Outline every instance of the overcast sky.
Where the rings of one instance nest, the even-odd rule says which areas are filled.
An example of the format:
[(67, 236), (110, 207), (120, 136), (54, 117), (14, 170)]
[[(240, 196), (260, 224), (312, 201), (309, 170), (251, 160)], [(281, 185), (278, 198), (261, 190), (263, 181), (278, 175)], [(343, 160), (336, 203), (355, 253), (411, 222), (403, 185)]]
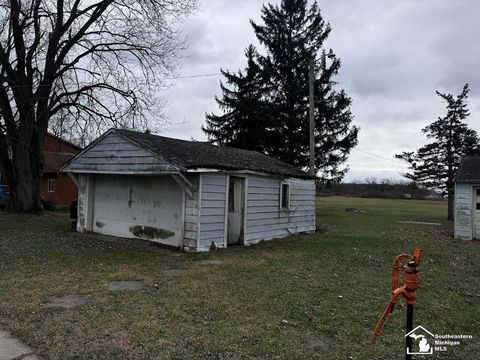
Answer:
[[(324, 17), (333, 27), (326, 46), (331, 49), (342, 59), (343, 65), (337, 78), (339, 88), (344, 88), (353, 99), (354, 122), (361, 127), (358, 147), (353, 150), (348, 162), (350, 169), (345, 180), (363, 179), (369, 177), (400, 179), (406, 167), (402, 162), (393, 158), (395, 153), (416, 149), (426, 141), (419, 131), (439, 116), (443, 116), (445, 107), (435, 90), (459, 94), (464, 83), (469, 82), (471, 89), (469, 104), (471, 115), (468, 121), (471, 127), (480, 132), (480, 20), (480, 0), (320, 0), (319, 5)], [(218, 73), (220, 68), (231, 70), (243, 69), (245, 65), (244, 50), (251, 42), (258, 45), (248, 19), (260, 20), (260, 8), (265, 1), (249, 0), (202, 0), (200, 9), (185, 26), (185, 31), (189, 36), (190, 45), (178, 70), (178, 76)], [(185, 139), (206, 140), (200, 126), (205, 122), (205, 112), (219, 112), (213, 97), (221, 94), (219, 86), (220, 76), (177, 79), (165, 95), (169, 104), (165, 112), (174, 125), (163, 135)]]

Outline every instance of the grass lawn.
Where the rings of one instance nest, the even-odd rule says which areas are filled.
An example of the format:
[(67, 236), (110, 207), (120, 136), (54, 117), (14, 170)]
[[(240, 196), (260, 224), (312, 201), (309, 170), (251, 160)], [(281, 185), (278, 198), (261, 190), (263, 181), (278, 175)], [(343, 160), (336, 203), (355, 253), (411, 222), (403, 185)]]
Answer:
[[(250, 247), (236, 247), (208, 254), (182, 254), (158, 248), (111, 241), (91, 235), (80, 235), (68, 231), (69, 225), (66, 215), (60, 213), (38, 216), (22, 216), (0, 213), (0, 325), (36, 348), (48, 359), (199, 358), (243, 358), (404, 359), (404, 326), (406, 307), (403, 300), (388, 320), (375, 346), (369, 343), (370, 334), (388, 300), (391, 280), (391, 263), (397, 254), (411, 251), (417, 246), (424, 250), (414, 322), (437, 334), (470, 334), (475, 336), (445, 354), (436, 353), (426, 359), (478, 359), (480, 319), (480, 285), (479, 266), (480, 242), (451, 240), (451, 224), (446, 224), (446, 202), (367, 199), (332, 197), (317, 199), (317, 222), (321, 230), (315, 234), (273, 241)], [(86, 305), (70, 309), (40, 308), (49, 297), (73, 294), (91, 294)], [(143, 279), (148, 286), (141, 291), (113, 292), (106, 289), (107, 282), (121, 279)], [(441, 227), (396, 223), (400, 220), (443, 222)], [(168, 269), (185, 269), (182, 277), (166, 277), (163, 271)], [(204, 259), (224, 259), (224, 265), (201, 265)], [(346, 207), (363, 208), (363, 213), (345, 212)]]

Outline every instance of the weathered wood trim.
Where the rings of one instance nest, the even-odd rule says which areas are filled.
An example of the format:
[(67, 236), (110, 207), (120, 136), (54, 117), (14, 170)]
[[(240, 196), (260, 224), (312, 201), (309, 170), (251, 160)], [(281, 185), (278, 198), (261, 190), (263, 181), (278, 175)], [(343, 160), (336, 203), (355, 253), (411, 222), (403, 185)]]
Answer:
[(202, 199), (203, 187), (202, 182), (203, 184), (203, 177), (201, 173), (198, 180), (199, 181), (198, 190), (198, 204), (197, 225), (197, 232), (196, 251), (198, 252), (200, 248), (201, 230), (201, 219)]
[[(173, 174), (171, 175), (175, 181), (180, 186), (182, 190), (188, 194), (191, 199), (193, 199), (193, 195), (190, 182), (187, 182), (190, 184), (187, 184), (183, 179), (185, 178), (181, 178), (177, 175), (179, 174)], [(185, 203), (185, 200), (184, 201)]]
[(76, 176), (70, 173), (67, 173), (67, 174), (77, 187), (79, 189), (80, 189), (80, 185), (78, 180)]
[(225, 205), (224, 226), (224, 248), (228, 248), (228, 213), (229, 201), (230, 181), (230, 175), (227, 175), (226, 178)]
[(470, 211), (471, 211), (470, 215), (471, 227), (471, 239), (469, 240), (478, 240), (476, 234), (476, 221), (477, 223), (476, 214), (476, 192), (477, 188), (480, 189), (480, 185), (475, 184), (471, 184), (470, 188), (471, 190), (471, 206)]
[(87, 232), (93, 232), (94, 208), (96, 181), (96, 176), (92, 175), (88, 174), (90, 175), (87, 175), (88, 186), (87, 207), (87, 211), (86, 226)]
[(247, 227), (248, 204), (248, 196), (249, 180), (249, 176), (246, 176), (244, 182), (244, 205), (243, 224), (243, 241), (244, 245), (246, 243)]
[(184, 182), (191, 188), (193, 188), (193, 185), (183, 173), (179, 172), (178, 171), (178, 176), (183, 179)]
[(480, 183), (476, 184), (461, 182), (457, 182), (455, 185), (455, 194), (454, 209), (455, 213), (454, 220), (454, 237), (458, 239), (470, 240), (475, 238), (475, 200), (476, 202), (475, 191), (476, 186), (480, 186)]
[[(278, 174), (273, 174), (261, 172), (250, 170), (230, 170), (210, 168), (197, 168), (195, 169), (188, 169), (187, 172), (190, 173), (209, 173), (230, 174), (235, 176), (239, 176), (240, 174), (247, 175), (256, 175), (273, 179), (282, 179), (286, 177)], [(305, 179), (299, 177), (299, 180), (312, 180), (315, 178), (310, 178), (309, 174), (305, 174)]]
[(182, 204), (181, 223), (181, 238), (180, 249), (183, 249), (185, 244), (185, 223), (186, 203), (186, 194), (185, 189), (182, 193)]
[(164, 175), (178, 174), (178, 172), (174, 171), (125, 171), (121, 170), (117, 171), (108, 171), (88, 170), (66, 170), (64, 171), (68, 173), (83, 174), (94, 174), (117, 175), (145, 175), (149, 176)]

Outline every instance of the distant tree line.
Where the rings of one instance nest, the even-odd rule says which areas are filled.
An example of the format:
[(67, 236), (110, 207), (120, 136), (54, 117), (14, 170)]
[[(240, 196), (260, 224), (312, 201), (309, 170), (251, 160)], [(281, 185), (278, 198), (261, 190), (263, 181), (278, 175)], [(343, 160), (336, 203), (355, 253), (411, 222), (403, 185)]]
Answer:
[(320, 196), (349, 196), (369, 198), (402, 199), (414, 199), (418, 200), (431, 199), (442, 199), (441, 194), (418, 185), (414, 182), (398, 181), (387, 179), (368, 178), (360, 182), (340, 183), (335, 183), (327, 185), (321, 184), (317, 184), (317, 194)]

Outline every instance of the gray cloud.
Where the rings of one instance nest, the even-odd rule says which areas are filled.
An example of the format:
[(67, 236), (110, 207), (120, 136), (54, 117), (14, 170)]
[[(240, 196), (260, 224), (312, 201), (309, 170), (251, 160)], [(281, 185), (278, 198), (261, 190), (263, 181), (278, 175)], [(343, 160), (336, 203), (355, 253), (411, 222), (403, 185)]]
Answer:
[[(458, 93), (466, 81), (471, 84), (470, 112), (469, 124), (480, 132), (480, 49), (477, 45), (477, 39), (480, 34), (480, 23), (476, 18), (480, 12), (480, 2), (473, 0), (439, 1), (435, 0), (352, 0), (334, 1), (322, 0), (319, 4), (325, 19), (331, 23), (332, 33), (327, 43), (342, 60), (343, 66), (337, 79), (340, 88), (344, 88), (354, 101), (352, 108), (356, 124), (361, 126), (359, 149), (353, 150), (348, 163), (350, 167), (348, 179), (363, 178), (368, 176), (400, 178), (407, 166), (392, 158), (395, 153), (416, 148), (426, 142), (419, 130), (444, 113), (444, 105), (435, 94), (435, 90)], [(247, 45), (256, 41), (248, 19), (259, 20), (262, 1), (217, 0), (203, 2), (201, 11), (186, 25), (185, 30), (189, 35), (190, 45), (181, 64), (179, 75), (216, 73), (222, 68), (235, 71), (245, 66), (243, 51)], [(166, 112), (171, 121), (179, 123), (164, 134), (186, 139), (193, 137), (200, 140), (206, 139), (200, 129), (206, 112), (219, 112), (213, 96), (220, 95), (219, 76), (190, 79), (178, 79), (166, 94), (169, 105)]]

